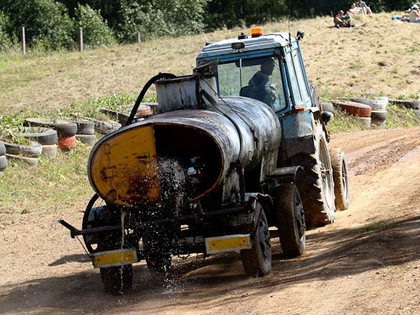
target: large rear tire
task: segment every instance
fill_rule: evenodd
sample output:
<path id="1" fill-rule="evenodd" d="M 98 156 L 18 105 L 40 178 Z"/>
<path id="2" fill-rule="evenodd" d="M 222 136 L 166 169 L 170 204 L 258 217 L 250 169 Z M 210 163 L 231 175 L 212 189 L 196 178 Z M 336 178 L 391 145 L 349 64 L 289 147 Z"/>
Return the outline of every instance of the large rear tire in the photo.
<path id="1" fill-rule="evenodd" d="M 294 257 L 302 255 L 306 247 L 306 235 L 305 233 L 306 229 L 304 211 L 300 195 L 296 186 L 292 184 L 283 184 L 276 192 L 275 208 L 276 210 L 276 221 L 281 245 L 283 252 L 286 257 Z"/>
<path id="2" fill-rule="evenodd" d="M 335 209 L 334 198 L 334 190 L 333 175 L 330 156 L 328 151 L 327 142 L 323 132 L 316 136 L 315 150 L 315 154 L 301 154 L 297 155 L 291 159 L 292 165 L 298 165 L 303 167 L 303 172 L 298 173 L 296 181 L 302 200 L 305 212 L 307 227 L 314 227 L 323 226 L 334 221 L 334 213 Z"/>
<path id="3" fill-rule="evenodd" d="M 271 272 L 272 262 L 272 252 L 270 236 L 268 222 L 265 214 L 260 203 L 257 203 L 257 207 L 260 207 L 261 213 L 260 217 L 257 223 L 254 239 L 252 241 L 252 249 L 245 249 L 240 252 L 243 265 L 246 274 L 251 277 L 261 277 L 266 275 Z"/>
<path id="4" fill-rule="evenodd" d="M 330 154 L 331 156 L 331 162 L 333 170 L 334 185 L 335 201 L 336 208 L 340 210 L 344 210 L 348 209 L 349 203 L 349 196 L 348 173 L 347 165 L 343 149 L 335 148 L 331 150 Z"/>

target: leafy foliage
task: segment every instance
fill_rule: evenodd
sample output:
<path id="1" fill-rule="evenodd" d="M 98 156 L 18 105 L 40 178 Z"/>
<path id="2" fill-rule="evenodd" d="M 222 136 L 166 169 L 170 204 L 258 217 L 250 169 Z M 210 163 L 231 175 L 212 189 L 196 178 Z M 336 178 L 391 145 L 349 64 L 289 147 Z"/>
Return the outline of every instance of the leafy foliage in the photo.
<path id="1" fill-rule="evenodd" d="M 83 28 L 83 40 L 84 44 L 90 47 L 106 46 L 115 43 L 115 41 L 112 30 L 108 27 L 106 22 L 102 18 L 99 11 L 94 10 L 88 5 L 82 5 L 78 4 L 78 6 L 75 12 L 76 25 Z"/>
<path id="2" fill-rule="evenodd" d="M 20 37 L 20 30 L 22 26 L 26 26 L 26 40 L 32 45 L 40 45 L 46 48 L 56 49 L 63 47 L 68 47 L 73 40 L 72 35 L 73 22 L 68 15 L 67 8 L 61 3 L 56 2 L 52 0 L 3 0 L 0 9 L 4 11 L 9 17 L 9 25 L 7 28 L 9 31 L 9 36 L 13 38 L 13 36 Z"/>
<path id="3" fill-rule="evenodd" d="M 9 35 L 7 31 L 7 28 L 10 22 L 8 16 L 4 13 L 0 11 L 0 51 L 5 50 L 9 48 L 13 45 L 13 42 Z"/>

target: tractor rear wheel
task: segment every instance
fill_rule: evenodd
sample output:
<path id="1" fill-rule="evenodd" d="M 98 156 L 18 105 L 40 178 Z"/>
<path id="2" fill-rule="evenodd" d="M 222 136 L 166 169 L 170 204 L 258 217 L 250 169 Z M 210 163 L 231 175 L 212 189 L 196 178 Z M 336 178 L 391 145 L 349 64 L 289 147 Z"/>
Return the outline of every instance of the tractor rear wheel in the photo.
<path id="1" fill-rule="evenodd" d="M 315 154 L 301 154 L 297 155 L 291 159 L 292 165 L 298 165 L 303 167 L 303 172 L 298 173 L 296 181 L 302 200 L 305 212 L 306 222 L 308 227 L 314 227 L 323 226 L 334 221 L 335 204 L 334 203 L 334 189 L 333 174 L 330 156 L 328 151 L 327 142 L 324 134 L 320 132 L 320 135 L 316 136 Z"/>

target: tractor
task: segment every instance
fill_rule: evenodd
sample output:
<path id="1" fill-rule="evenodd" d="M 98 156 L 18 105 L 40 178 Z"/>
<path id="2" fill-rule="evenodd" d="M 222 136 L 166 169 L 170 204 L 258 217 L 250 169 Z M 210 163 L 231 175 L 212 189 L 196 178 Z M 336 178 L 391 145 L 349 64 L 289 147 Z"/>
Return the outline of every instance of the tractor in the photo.
<path id="1" fill-rule="evenodd" d="M 285 257 L 295 257 L 303 254 L 306 246 L 306 229 L 321 226 L 334 221 L 335 209 L 347 209 L 349 201 L 347 167 L 343 150 L 329 150 L 328 112 L 323 112 L 316 87 L 308 83 L 299 43 L 303 33 L 292 36 L 288 33 L 263 34 L 261 28 L 254 28 L 249 35 L 241 34 L 236 38 L 206 44 L 196 58 L 196 67 L 191 75 L 178 76 L 168 73 L 160 73 L 149 80 L 141 91 L 124 126 L 100 139 L 92 149 L 88 162 L 88 177 L 95 194 L 86 207 L 80 231 L 61 219 L 62 224 L 70 230 L 72 237 L 81 235 L 95 268 L 99 268 L 105 291 L 114 294 L 123 293 L 132 287 L 133 264 L 145 259 L 149 270 L 168 273 L 174 256 L 183 256 L 196 253 L 205 256 L 232 251 L 239 251 L 245 273 L 252 277 L 266 276 L 270 271 L 272 264 L 271 238 L 278 237 Z M 157 89 L 157 113 L 145 118 L 136 116 L 137 110 L 152 84 Z"/>

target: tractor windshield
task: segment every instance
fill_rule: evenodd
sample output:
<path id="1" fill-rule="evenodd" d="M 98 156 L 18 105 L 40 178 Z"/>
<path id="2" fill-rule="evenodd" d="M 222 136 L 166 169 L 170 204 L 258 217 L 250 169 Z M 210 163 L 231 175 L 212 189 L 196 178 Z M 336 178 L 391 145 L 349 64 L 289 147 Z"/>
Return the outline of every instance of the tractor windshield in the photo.
<path id="1" fill-rule="evenodd" d="M 243 96 L 253 98 L 261 101 L 267 104 L 276 112 L 286 109 L 287 105 L 281 71 L 278 58 L 274 57 L 262 57 L 264 58 L 241 59 L 228 63 L 223 63 L 218 65 L 218 76 L 219 94 L 222 96 Z"/>

